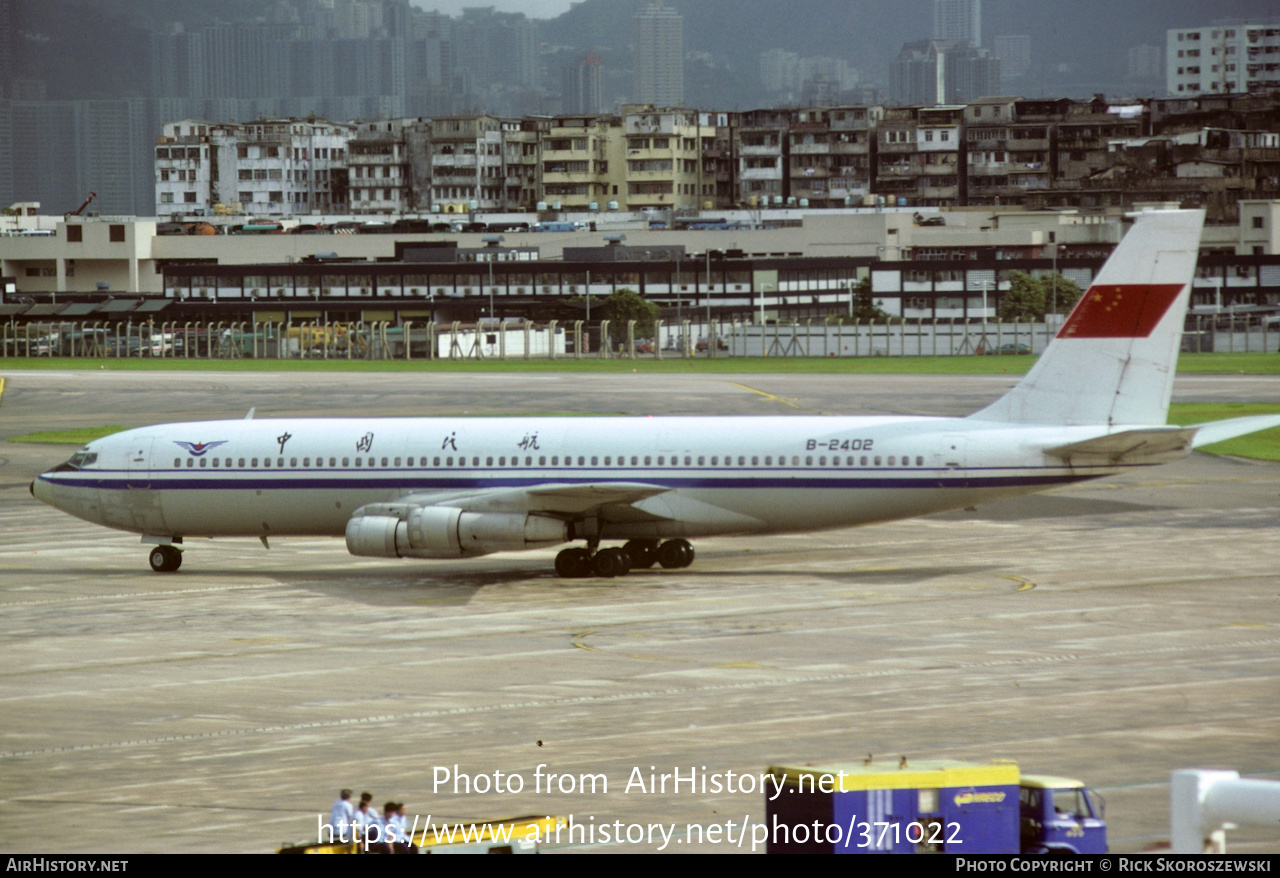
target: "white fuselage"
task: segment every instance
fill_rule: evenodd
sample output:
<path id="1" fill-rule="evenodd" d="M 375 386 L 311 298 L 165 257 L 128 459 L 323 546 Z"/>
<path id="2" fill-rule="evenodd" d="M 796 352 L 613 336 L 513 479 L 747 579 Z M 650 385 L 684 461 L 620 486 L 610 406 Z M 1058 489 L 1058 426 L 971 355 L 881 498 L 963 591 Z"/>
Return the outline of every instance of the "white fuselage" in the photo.
<path id="1" fill-rule="evenodd" d="M 445 505 L 454 497 L 502 497 L 503 511 L 513 511 L 510 497 L 532 496 L 547 486 L 639 485 L 662 490 L 629 506 L 624 516 L 603 514 L 598 534 L 605 539 L 651 539 L 719 534 L 799 532 L 904 518 L 1037 491 L 1118 471 L 1121 467 L 1072 467 L 1042 450 L 1106 433 L 1099 427 L 1035 427 L 960 419 L 889 417 L 720 417 L 570 418 L 296 419 L 202 422 L 133 429 L 89 444 L 92 462 L 43 474 L 32 487 L 38 498 L 85 520 L 149 536 L 341 536 L 356 509 L 400 501 Z"/>

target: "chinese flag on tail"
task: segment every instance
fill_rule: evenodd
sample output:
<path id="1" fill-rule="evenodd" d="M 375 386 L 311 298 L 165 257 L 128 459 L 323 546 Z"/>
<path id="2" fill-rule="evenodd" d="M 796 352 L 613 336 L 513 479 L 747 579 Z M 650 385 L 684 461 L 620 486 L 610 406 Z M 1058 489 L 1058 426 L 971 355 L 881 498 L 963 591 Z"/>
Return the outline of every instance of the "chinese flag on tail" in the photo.
<path id="1" fill-rule="evenodd" d="M 1070 315 L 1058 334 L 1059 338 L 1134 338 L 1149 337 L 1184 287 L 1179 284 L 1135 284 L 1109 285 L 1090 286 Z"/>

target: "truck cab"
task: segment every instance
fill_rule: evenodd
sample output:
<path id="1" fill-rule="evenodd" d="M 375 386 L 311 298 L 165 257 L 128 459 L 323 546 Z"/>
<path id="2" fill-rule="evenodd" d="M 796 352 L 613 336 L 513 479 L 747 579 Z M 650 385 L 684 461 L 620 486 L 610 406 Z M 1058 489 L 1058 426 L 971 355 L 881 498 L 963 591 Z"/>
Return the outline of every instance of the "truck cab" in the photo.
<path id="1" fill-rule="evenodd" d="M 1022 854 L 1107 854 L 1106 827 L 1104 820 L 1104 801 L 1079 780 L 1047 775 L 1022 775 L 1020 786 L 1020 832 Z"/>

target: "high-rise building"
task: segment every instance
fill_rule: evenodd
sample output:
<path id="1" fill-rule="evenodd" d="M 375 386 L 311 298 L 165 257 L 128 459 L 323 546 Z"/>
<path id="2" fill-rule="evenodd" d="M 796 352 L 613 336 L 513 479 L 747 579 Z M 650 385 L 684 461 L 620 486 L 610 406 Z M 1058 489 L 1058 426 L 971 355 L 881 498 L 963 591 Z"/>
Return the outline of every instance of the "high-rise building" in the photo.
<path id="1" fill-rule="evenodd" d="M 12 75 L 12 48 L 13 20 L 12 6 L 13 0 L 0 0 L 0 99 L 13 97 L 9 91 L 9 81 Z"/>
<path id="2" fill-rule="evenodd" d="M 1031 37 L 1025 34 L 1007 34 L 994 37 L 994 54 L 1000 60 L 1002 82 L 1007 84 L 1029 73 L 1031 69 Z"/>
<path id="3" fill-rule="evenodd" d="M 982 42 L 982 27 L 981 0 L 934 0 L 934 39 L 980 46 Z"/>
<path id="4" fill-rule="evenodd" d="M 1280 24 L 1223 24 L 1197 28 L 1167 30 L 1166 69 L 1166 87 L 1169 94 L 1179 96 L 1256 92 L 1280 88 Z"/>
<path id="5" fill-rule="evenodd" d="M 477 88 L 492 84 L 501 84 L 508 87 L 533 88 L 538 86 L 539 63 L 537 22 L 519 13 L 497 13 L 491 6 L 465 9 L 462 16 L 453 26 L 453 39 L 456 45 L 454 62 L 457 70 L 470 76 Z"/>
<path id="6" fill-rule="evenodd" d="M 147 99 L 126 99 L 71 101 L 0 101 L 0 124 L 0 146 L 0 169 L 11 168 L 9 199 L 16 201 L 41 201 L 46 211 L 54 214 L 73 209 L 92 191 L 99 193 L 92 209 L 108 214 L 150 214 L 154 177 L 149 154 L 138 146 L 155 140 Z M 0 181 L 0 195 L 7 191 Z"/>
<path id="7" fill-rule="evenodd" d="M 597 114 L 603 112 L 603 61 L 595 51 L 588 54 L 582 61 L 568 64 L 563 68 L 562 97 L 562 113 L 567 114 Z"/>
<path id="8" fill-rule="evenodd" d="M 985 96 L 997 94 L 1000 89 L 1000 60 L 992 56 L 989 50 L 963 44 L 934 40 L 905 43 L 890 67 L 891 99 L 897 103 L 930 105 L 963 103 Z"/>
<path id="9" fill-rule="evenodd" d="M 636 31 L 635 56 L 635 99 L 637 103 L 652 104 L 659 107 L 680 107 L 684 101 L 683 18 L 672 8 L 665 6 L 663 0 L 656 0 L 635 17 Z"/>
<path id="10" fill-rule="evenodd" d="M 800 84 L 798 73 L 800 58 L 798 54 L 780 49 L 771 49 L 762 53 L 759 57 L 761 81 L 767 92 L 774 93 L 796 89 Z"/>
<path id="11" fill-rule="evenodd" d="M 1128 49 L 1127 56 L 1128 73 L 1127 78 L 1132 81 L 1153 80 L 1158 81 L 1163 75 L 1162 51 L 1159 47 L 1147 45 L 1140 45 Z"/>
<path id="12" fill-rule="evenodd" d="M 820 56 L 804 57 L 779 49 L 765 51 L 759 56 L 761 81 L 767 92 L 773 94 L 792 92 L 802 95 L 802 102 L 824 105 L 830 102 L 814 97 L 829 92 L 836 96 L 857 86 L 860 79 L 859 72 L 850 66 L 844 59 Z"/>

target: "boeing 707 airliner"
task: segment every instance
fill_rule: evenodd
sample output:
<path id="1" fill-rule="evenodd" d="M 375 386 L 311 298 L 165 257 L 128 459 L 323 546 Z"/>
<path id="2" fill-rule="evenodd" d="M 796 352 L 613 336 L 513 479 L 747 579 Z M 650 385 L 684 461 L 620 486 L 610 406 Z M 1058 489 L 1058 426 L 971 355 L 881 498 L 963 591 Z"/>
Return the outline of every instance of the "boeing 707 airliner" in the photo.
<path id="1" fill-rule="evenodd" d="M 82 519 L 141 535 L 156 572 L 177 571 L 185 537 L 343 536 L 353 555 L 384 558 L 462 558 L 571 544 L 555 557 L 560 576 L 617 576 L 639 567 L 685 568 L 695 558 L 690 538 L 815 531 L 918 516 L 1048 489 L 1186 457 L 1194 447 L 1278 425 L 1280 416 L 1244 418 L 1186 427 L 1165 424 L 1204 216 L 1202 211 L 1142 212 L 1029 374 L 1001 400 L 966 418 L 881 417 L 435 418 L 252 419 L 160 425 L 130 430 L 92 442 L 31 484 L 36 498 Z"/>

